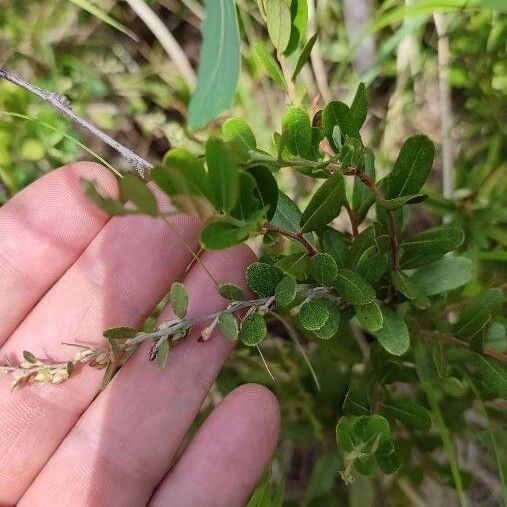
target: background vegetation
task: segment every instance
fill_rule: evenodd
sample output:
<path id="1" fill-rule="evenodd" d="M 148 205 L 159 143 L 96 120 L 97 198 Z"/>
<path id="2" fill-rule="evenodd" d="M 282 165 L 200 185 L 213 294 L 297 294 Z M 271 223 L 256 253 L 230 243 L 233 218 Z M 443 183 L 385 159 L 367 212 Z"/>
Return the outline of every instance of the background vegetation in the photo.
<path id="1" fill-rule="evenodd" d="M 460 226 L 465 232 L 464 254 L 474 261 L 476 275 L 461 291 L 464 299 L 476 296 L 485 287 L 504 287 L 507 276 L 507 20 L 502 2 L 406 1 L 407 10 L 399 0 L 379 2 L 318 0 L 316 7 L 311 0 L 308 33 L 319 32 L 319 39 L 297 85 L 308 107 L 317 110 L 329 99 L 350 102 L 360 80 L 368 85 L 369 115 L 362 134 L 377 150 L 377 172 L 386 173 L 406 138 L 417 131 L 427 135 L 437 143 L 437 159 L 426 191 L 431 197 L 413 212 L 408 229 L 414 233 L 443 222 Z M 189 132 L 185 124 L 199 56 L 203 7 L 197 0 L 154 0 L 147 3 L 174 39 L 142 17 L 144 2 L 138 0 L 91 2 L 82 0 L 37 2 L 0 0 L 0 64 L 45 88 L 67 94 L 79 114 L 90 119 L 120 141 L 156 163 L 173 146 L 199 148 L 206 136 L 202 131 Z M 353 365 L 363 360 L 365 344 L 350 331 L 339 340 L 316 344 L 303 335 L 300 339 L 322 386 L 317 391 L 308 367 L 284 327 L 272 321 L 263 351 L 276 380 L 271 379 L 257 353 L 243 348 L 234 352 L 217 382 L 203 413 L 232 388 L 247 381 L 261 382 L 273 389 L 280 401 L 283 414 L 282 436 L 272 469 L 274 489 L 285 480 L 285 505 L 365 506 L 374 505 L 453 505 L 458 503 L 446 453 L 441 444 L 442 432 L 436 431 L 417 444 L 432 454 L 425 474 L 408 469 L 399 474 L 359 478 L 347 487 L 340 477 L 335 435 L 336 418 L 348 409 L 343 404 L 354 373 Z M 15 86 L 0 82 L 0 203 L 47 171 L 78 158 L 89 157 L 72 137 L 117 166 L 124 163 L 97 140 L 85 136 L 48 106 Z M 441 401 L 446 408 L 442 423 L 452 435 L 471 505 L 502 506 L 502 473 L 506 464 L 505 402 L 474 391 L 474 385 L 455 371 Z M 272 148 L 271 133 L 278 129 L 286 109 L 286 96 L 267 74 L 258 57 L 258 44 L 269 46 L 267 29 L 254 0 L 237 0 L 242 65 L 234 107 L 206 128 L 206 133 L 218 132 L 223 118 L 232 115 L 247 119 L 261 148 Z M 314 182 L 285 168 L 277 176 L 279 186 L 304 207 Z M 501 352 L 507 352 L 506 320 L 500 311 L 485 329 L 487 347 Z M 349 225 L 345 220 L 336 226 L 347 232 Z M 452 297 L 443 306 L 454 304 Z"/>

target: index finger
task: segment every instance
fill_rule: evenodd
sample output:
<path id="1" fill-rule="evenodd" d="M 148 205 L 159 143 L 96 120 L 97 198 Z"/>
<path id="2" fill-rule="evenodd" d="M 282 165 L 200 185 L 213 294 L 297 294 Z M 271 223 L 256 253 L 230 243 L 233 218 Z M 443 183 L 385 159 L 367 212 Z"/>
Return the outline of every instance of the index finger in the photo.
<path id="1" fill-rule="evenodd" d="M 5 341 L 44 294 L 76 260 L 110 218 L 99 209 L 84 196 L 80 181 L 82 177 L 92 180 L 107 194 L 116 194 L 116 180 L 108 170 L 98 164 L 89 162 L 79 162 L 55 170 L 41 178 L 14 197 L 0 209 L 0 304 L 0 346 Z"/>

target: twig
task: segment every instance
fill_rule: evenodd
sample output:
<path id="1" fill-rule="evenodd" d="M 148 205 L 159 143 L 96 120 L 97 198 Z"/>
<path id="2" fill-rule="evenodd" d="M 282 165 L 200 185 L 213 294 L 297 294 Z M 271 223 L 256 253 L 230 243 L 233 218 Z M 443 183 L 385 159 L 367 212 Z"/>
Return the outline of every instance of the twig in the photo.
<path id="1" fill-rule="evenodd" d="M 450 55 L 447 18 L 445 13 L 439 13 L 435 12 L 433 16 L 438 38 L 438 74 L 440 113 L 442 144 L 442 176 L 443 196 L 447 198 L 451 196 L 453 189 L 453 149 L 451 136 L 452 126 L 452 114 L 451 93 L 449 83 L 449 67 Z"/>
<path id="2" fill-rule="evenodd" d="M 387 209 L 389 233 L 391 248 L 391 259 L 393 270 L 399 271 L 400 267 L 399 250 L 399 243 L 393 211 Z M 373 191 L 379 202 L 383 202 L 387 199 L 382 191 L 366 173 L 356 168 L 343 173 L 347 175 L 353 175 L 357 177 L 367 186 Z"/>
<path id="3" fill-rule="evenodd" d="M 297 95 L 294 82 L 292 79 L 291 73 L 287 65 L 287 62 L 284 56 L 281 52 L 277 52 L 277 59 L 279 63 L 287 85 L 287 91 L 289 99 L 292 104 L 296 104 L 298 101 Z"/>
<path id="4" fill-rule="evenodd" d="M 305 248 L 308 252 L 310 256 L 312 256 L 318 253 L 318 250 L 305 238 L 303 233 L 299 232 L 297 233 L 289 231 L 283 229 L 268 223 L 265 228 L 269 232 L 274 232 L 290 238 L 295 240 L 301 243 Z"/>
<path id="5" fill-rule="evenodd" d="M 261 348 L 257 345 L 256 348 L 260 356 L 264 366 L 272 380 L 274 381 L 276 380 L 273 374 L 270 369 L 268 364 L 262 352 Z"/>
<path id="6" fill-rule="evenodd" d="M 353 239 L 357 238 L 358 234 L 358 222 L 356 214 L 354 212 L 348 203 L 348 202 L 345 201 L 344 206 L 348 214 L 351 226 L 351 231 L 352 237 Z"/>
<path id="7" fill-rule="evenodd" d="M 189 330 L 198 324 L 216 321 L 220 315 L 234 313 L 247 308 L 251 310 L 256 308 L 264 312 L 268 311 L 274 302 L 274 297 L 270 296 L 251 300 L 233 302 L 225 309 L 205 315 L 162 323 L 153 331 L 148 333 L 140 332 L 133 337 L 125 340 L 118 339 L 103 346 L 94 347 L 78 344 L 64 344 L 77 347 L 81 349 L 69 361 L 54 363 L 39 358 L 28 352 L 23 352 L 24 361 L 15 365 L 8 363 L 0 365 L 0 372 L 12 375 L 14 378 L 13 389 L 22 383 L 37 382 L 57 384 L 67 379 L 77 367 L 85 365 L 101 369 L 121 365 L 123 360 L 127 359 L 140 343 L 150 341 L 154 343 L 150 356 L 154 358 L 161 342 L 172 336 L 174 342 L 187 336 Z M 330 290 L 325 287 L 309 287 L 302 283 L 298 288 L 299 294 L 303 297 L 313 297 L 317 294 L 329 294 Z"/>
<path id="8" fill-rule="evenodd" d="M 140 175 L 144 177 L 146 172 L 152 168 L 153 164 L 144 159 L 114 139 L 87 120 L 79 116 L 73 111 L 69 100 L 63 95 L 54 92 L 48 91 L 30 83 L 6 69 L 0 67 L 0 77 L 26 90 L 36 96 L 49 103 L 56 109 L 71 119 L 76 124 L 87 130 L 107 144 L 119 153 L 123 158 L 127 160 Z"/>
<path id="9" fill-rule="evenodd" d="M 429 330 L 421 330 L 421 337 L 437 341 L 445 341 L 450 344 L 453 345 L 470 350 L 473 350 L 471 344 L 467 342 L 448 334 L 445 334 Z M 478 353 L 496 360 L 507 364 L 507 354 L 490 349 L 484 348 Z"/>
<path id="10" fill-rule="evenodd" d="M 257 299 L 245 301 L 235 302 L 230 305 L 226 309 L 192 318 L 187 318 L 168 325 L 161 324 L 155 331 L 148 333 L 140 333 L 135 337 L 125 341 L 126 346 L 136 345 L 145 341 L 150 340 L 155 341 L 166 336 L 184 332 L 198 324 L 211 321 L 223 314 L 231 314 L 246 308 L 261 307 L 272 301 L 272 297 L 265 297 Z"/>
<path id="11" fill-rule="evenodd" d="M 316 80 L 319 92 L 325 102 L 329 102 L 331 95 L 329 88 L 325 68 L 320 49 L 319 41 L 317 39 L 310 56 L 312 67 Z M 315 4 L 314 0 L 310 0 L 308 3 L 308 27 L 309 33 L 314 33 L 317 31 L 316 14 Z"/>
<path id="12" fill-rule="evenodd" d="M 304 349 L 298 337 L 297 331 L 294 329 L 288 321 L 276 312 L 270 312 L 285 328 L 290 338 L 293 340 L 309 370 L 318 391 L 321 391 L 320 381 L 319 383 L 318 377 L 311 363 L 309 358 Z"/>

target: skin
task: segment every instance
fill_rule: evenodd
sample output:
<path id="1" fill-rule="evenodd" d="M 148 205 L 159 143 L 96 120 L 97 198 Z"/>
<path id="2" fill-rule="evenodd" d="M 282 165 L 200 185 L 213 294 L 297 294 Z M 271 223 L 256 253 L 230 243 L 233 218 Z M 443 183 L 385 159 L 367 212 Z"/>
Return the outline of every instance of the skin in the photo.
<path id="1" fill-rule="evenodd" d="M 278 439 L 280 421 L 278 403 L 270 391 L 260 385 L 244 385 L 223 398 L 192 439 L 184 438 L 233 345 L 216 333 L 207 343 L 197 342 L 198 330 L 172 349 L 168 364 L 164 370 L 147 361 L 148 345 L 141 347 L 98 397 L 102 372 L 87 367 L 61 385 L 32 384 L 10 393 L 11 378 L 0 374 L 0 507 L 9 506 L 156 506 L 231 507 L 244 505 L 271 457 Z M 84 198 L 79 179 L 83 177 L 95 180 L 104 193 L 116 195 L 116 181 L 106 169 L 93 163 L 75 163 L 51 172 L 22 191 L 0 209 L 0 358 L 19 359 L 21 350 L 29 350 L 38 356 L 58 361 L 68 359 L 75 352 L 61 342 L 100 343 L 102 330 L 115 325 L 140 326 L 160 299 L 167 293 L 173 281 L 184 278 L 189 294 L 189 317 L 223 308 L 226 303 L 218 294 L 214 283 L 199 263 L 188 267 L 192 256 L 183 243 L 198 251 L 199 224 L 190 217 L 179 215 L 170 217 L 171 227 L 162 220 L 145 217 L 109 217 Z M 219 283 L 229 282 L 244 286 L 244 269 L 255 257 L 245 245 L 220 252 L 205 252 L 200 259 Z M 175 318 L 168 307 L 162 312 L 162 322 Z"/>

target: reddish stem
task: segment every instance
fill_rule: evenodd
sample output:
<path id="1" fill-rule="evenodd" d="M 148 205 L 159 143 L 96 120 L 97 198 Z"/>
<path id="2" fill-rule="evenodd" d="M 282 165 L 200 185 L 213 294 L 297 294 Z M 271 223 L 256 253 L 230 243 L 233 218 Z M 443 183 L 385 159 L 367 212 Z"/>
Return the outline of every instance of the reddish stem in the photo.
<path id="1" fill-rule="evenodd" d="M 353 239 L 357 238 L 358 234 L 358 220 L 356 215 L 348 203 L 349 202 L 345 202 L 344 206 L 348 214 L 350 220 L 352 237 Z"/>
<path id="2" fill-rule="evenodd" d="M 266 226 L 266 230 L 269 232 L 274 232 L 297 241 L 301 243 L 305 248 L 308 252 L 310 256 L 312 256 L 318 253 L 318 250 L 304 237 L 303 233 L 299 232 L 295 233 L 278 227 L 268 223 Z"/>
<path id="3" fill-rule="evenodd" d="M 399 252 L 399 243 L 393 211 L 387 210 L 390 242 L 391 246 L 391 260 L 394 271 L 399 271 L 400 267 Z M 368 187 L 373 191 L 379 202 L 383 202 L 387 199 L 382 191 L 366 173 L 355 168 L 343 173 L 347 175 L 353 175 L 357 177 Z"/>

